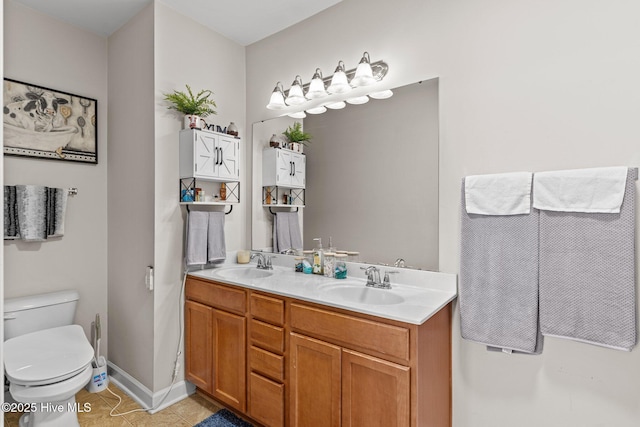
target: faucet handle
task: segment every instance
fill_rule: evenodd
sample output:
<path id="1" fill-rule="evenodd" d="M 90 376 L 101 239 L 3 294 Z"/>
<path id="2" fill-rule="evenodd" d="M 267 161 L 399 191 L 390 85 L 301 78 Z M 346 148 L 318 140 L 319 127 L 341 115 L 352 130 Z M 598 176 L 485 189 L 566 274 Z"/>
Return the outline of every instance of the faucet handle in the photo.
<path id="1" fill-rule="evenodd" d="M 390 277 L 389 279 L 389 274 L 397 274 L 400 272 L 396 271 L 385 271 L 383 282 L 383 287 L 389 289 L 391 288 Z"/>
<path id="2" fill-rule="evenodd" d="M 272 255 L 267 255 L 266 257 L 265 268 L 270 270 L 273 269 L 272 262 L 272 258 L 276 258 L 276 256 Z"/>

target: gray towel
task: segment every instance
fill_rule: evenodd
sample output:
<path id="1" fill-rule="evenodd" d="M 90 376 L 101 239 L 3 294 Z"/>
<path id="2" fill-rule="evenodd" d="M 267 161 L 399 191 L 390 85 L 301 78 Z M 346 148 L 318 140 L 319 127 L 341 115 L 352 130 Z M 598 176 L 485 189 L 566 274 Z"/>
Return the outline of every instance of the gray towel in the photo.
<path id="1" fill-rule="evenodd" d="M 208 230 L 207 234 L 208 248 L 208 255 L 207 259 L 209 263 L 220 262 L 226 260 L 226 250 L 224 230 L 225 218 L 224 212 L 209 212 L 208 217 Z"/>
<path id="2" fill-rule="evenodd" d="M 538 213 L 534 210 L 529 214 L 490 216 L 467 213 L 465 208 L 464 179 L 462 185 L 461 240 L 461 257 L 459 291 L 459 299 L 461 318 L 461 332 L 463 338 L 501 349 L 536 354 L 542 351 L 542 340 L 539 333 L 538 320 Z"/>
<path id="3" fill-rule="evenodd" d="M 50 237 L 60 237 L 64 235 L 65 229 L 65 220 L 68 195 L 68 190 L 60 188 L 47 188 L 48 195 L 47 198 L 47 235 Z"/>
<path id="4" fill-rule="evenodd" d="M 48 210 L 48 187 L 31 185 L 16 185 L 16 198 L 18 218 L 19 232 L 22 239 L 26 241 L 43 241 L 47 240 L 48 222 L 47 214 Z"/>
<path id="5" fill-rule="evenodd" d="M 635 249 L 635 181 L 638 169 L 629 169 L 624 198 L 620 213 L 587 213 L 540 211 L 540 319 L 542 334 L 549 336 L 562 337 L 621 350 L 631 350 L 636 342 Z"/>
<path id="6" fill-rule="evenodd" d="M 4 240 L 20 239 L 19 231 L 17 209 L 16 190 L 16 186 L 4 186 Z"/>
<path id="7" fill-rule="evenodd" d="M 299 222 L 298 212 L 277 212 L 275 215 L 273 227 L 273 240 L 274 252 L 282 252 L 291 249 L 302 249 L 302 240 Z"/>
<path id="8" fill-rule="evenodd" d="M 201 211 L 192 211 L 188 214 L 187 221 L 186 261 L 187 266 L 196 265 L 202 265 L 207 263 L 207 250 L 208 228 L 208 223 L 209 217 L 207 212 Z"/>

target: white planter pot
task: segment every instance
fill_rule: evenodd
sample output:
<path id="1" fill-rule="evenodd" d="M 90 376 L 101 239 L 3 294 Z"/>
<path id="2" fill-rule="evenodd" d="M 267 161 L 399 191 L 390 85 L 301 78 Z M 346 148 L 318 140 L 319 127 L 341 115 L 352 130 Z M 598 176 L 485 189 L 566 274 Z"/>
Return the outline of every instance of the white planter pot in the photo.
<path id="1" fill-rule="evenodd" d="M 197 128 L 202 129 L 204 124 L 202 119 L 198 116 L 194 115 L 185 115 L 184 118 L 184 129 Z"/>

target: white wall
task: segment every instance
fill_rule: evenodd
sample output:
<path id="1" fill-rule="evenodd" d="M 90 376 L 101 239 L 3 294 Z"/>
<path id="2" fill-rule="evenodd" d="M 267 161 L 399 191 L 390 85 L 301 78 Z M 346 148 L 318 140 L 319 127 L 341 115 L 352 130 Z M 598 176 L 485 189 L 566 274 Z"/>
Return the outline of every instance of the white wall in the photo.
<path id="1" fill-rule="evenodd" d="M 154 264 L 154 177 L 155 173 L 154 156 L 154 83 L 153 79 L 154 55 L 154 13 L 152 4 L 145 8 L 121 28 L 109 37 L 109 92 L 110 106 L 108 121 L 110 140 L 108 180 L 109 222 L 109 337 L 112 344 L 109 354 L 109 361 L 125 371 L 149 389 L 154 390 L 154 294 L 146 289 L 145 280 L 146 267 Z"/>
<path id="2" fill-rule="evenodd" d="M 75 322 L 81 324 L 90 338 L 90 323 L 99 312 L 103 320 L 102 354 L 107 354 L 107 201 L 105 196 L 107 188 L 107 43 L 105 38 L 74 27 L 9 0 L 4 0 L 4 77 L 93 98 L 98 99 L 98 165 L 10 156 L 4 156 L 4 181 L 6 185 L 33 184 L 64 188 L 77 187 L 79 192 L 77 196 L 69 198 L 64 237 L 40 243 L 4 241 L 4 294 L 7 298 L 67 289 L 76 289 L 81 293 Z"/>
<path id="3" fill-rule="evenodd" d="M 316 66 L 330 74 L 340 58 L 352 68 L 364 50 L 370 51 L 372 60 L 384 59 L 391 65 L 387 84 L 395 86 L 434 76 L 440 77 L 440 270 L 456 274 L 459 269 L 459 186 L 463 175 L 524 170 L 535 171 L 613 165 L 640 165 L 638 117 L 640 113 L 640 58 L 638 53 L 640 2 L 618 0 L 607 2 L 592 0 L 541 1 L 403 0 L 378 3 L 365 13 L 371 2 L 364 0 L 346 0 L 302 23 L 247 48 L 247 121 L 253 122 L 276 115 L 264 108 L 276 81 L 289 82 L 299 72 L 307 82 Z M 483 346 L 461 340 L 459 330 L 459 311 L 455 309 L 453 331 L 453 413 L 455 426 L 636 426 L 640 417 L 640 350 L 626 353 L 559 339 L 546 339 L 542 356 L 510 356 L 486 352 Z M 349 31 L 330 31 L 349 27 Z"/>
<path id="4" fill-rule="evenodd" d="M 213 90 L 218 114 L 205 119 L 209 122 L 225 127 L 232 121 L 238 126 L 241 142 L 241 159 L 246 159 L 245 80 L 245 56 L 243 47 L 199 24 L 157 1 L 155 5 L 154 52 L 155 85 L 153 103 L 155 111 L 155 178 L 155 252 L 154 259 L 156 286 L 154 297 L 155 316 L 154 337 L 154 389 L 158 390 L 170 384 L 179 332 L 178 308 L 182 278 L 183 241 L 185 208 L 179 207 L 178 134 L 182 127 L 182 118 L 172 110 L 168 110 L 163 94 L 170 93 L 174 90 L 185 90 L 185 84 L 189 84 L 193 90 L 208 89 Z M 242 250 L 247 234 L 247 208 L 250 193 L 246 190 L 247 170 L 241 165 L 241 206 L 235 206 L 231 214 L 225 216 L 226 251 Z"/>

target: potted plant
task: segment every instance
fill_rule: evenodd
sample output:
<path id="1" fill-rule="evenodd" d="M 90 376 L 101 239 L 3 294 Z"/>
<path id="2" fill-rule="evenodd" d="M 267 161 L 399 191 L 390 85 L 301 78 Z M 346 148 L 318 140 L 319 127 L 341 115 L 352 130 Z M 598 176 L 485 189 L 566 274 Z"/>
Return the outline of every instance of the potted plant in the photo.
<path id="1" fill-rule="evenodd" d="M 305 145 L 309 143 L 312 136 L 308 133 L 302 131 L 302 122 L 294 122 L 293 127 L 289 126 L 283 133 L 283 134 L 289 141 L 292 145 L 291 149 L 295 151 L 299 151 L 299 145 Z"/>
<path id="2" fill-rule="evenodd" d="M 184 115 L 184 128 L 202 128 L 202 118 L 206 117 L 212 114 L 218 114 L 212 107 L 217 107 L 215 101 L 209 98 L 214 94 L 209 90 L 200 90 L 195 96 L 190 86 L 186 84 L 187 92 L 174 90 L 174 92 L 169 94 L 165 94 L 165 100 L 172 104 L 167 108 L 176 110 Z"/>

